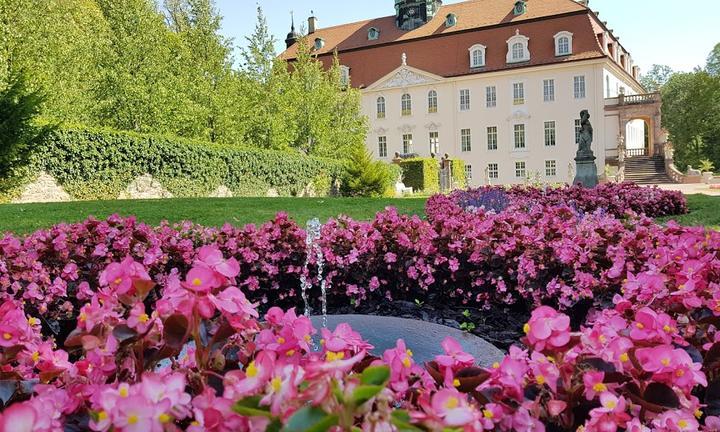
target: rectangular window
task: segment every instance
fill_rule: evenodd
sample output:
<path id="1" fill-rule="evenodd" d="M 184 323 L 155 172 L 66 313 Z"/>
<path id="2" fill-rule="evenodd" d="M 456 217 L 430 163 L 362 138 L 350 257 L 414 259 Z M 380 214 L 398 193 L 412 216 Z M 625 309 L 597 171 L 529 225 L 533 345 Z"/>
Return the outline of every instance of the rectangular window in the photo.
<path id="1" fill-rule="evenodd" d="M 471 130 L 469 129 L 461 129 L 461 151 L 466 152 L 472 151 L 471 150 Z"/>
<path id="2" fill-rule="evenodd" d="M 467 180 L 471 180 L 472 178 L 472 166 L 469 164 L 465 164 L 464 168 L 465 170 L 465 175 Z"/>
<path id="3" fill-rule="evenodd" d="M 408 154 L 412 153 L 412 134 L 403 134 L 402 140 L 403 148 L 403 154 Z"/>
<path id="4" fill-rule="evenodd" d="M 496 87 L 494 86 L 490 86 L 486 87 L 486 107 L 490 108 L 495 107 L 497 102 Z"/>
<path id="5" fill-rule="evenodd" d="M 526 162 L 524 161 L 516 161 L 515 164 L 515 177 L 520 178 L 525 178 L 526 176 Z"/>
<path id="6" fill-rule="evenodd" d="M 585 98 L 586 94 L 585 83 L 585 76 L 574 76 L 574 99 L 581 99 Z"/>
<path id="7" fill-rule="evenodd" d="M 544 138 L 545 146 L 556 146 L 556 121 L 545 121 L 544 124 Z"/>
<path id="8" fill-rule="evenodd" d="M 437 92 L 433 90 L 431 90 L 428 95 L 428 113 L 436 113 L 438 108 Z"/>
<path id="9" fill-rule="evenodd" d="M 498 134 L 497 127 L 495 126 L 490 126 L 492 127 L 487 127 L 487 146 L 488 150 L 497 150 L 498 146 Z"/>
<path id="10" fill-rule="evenodd" d="M 378 139 L 378 157 L 383 158 L 387 157 L 387 137 L 385 136 L 379 136 Z"/>
<path id="11" fill-rule="evenodd" d="M 525 124 L 515 124 L 514 127 L 514 149 L 525 149 L 526 147 Z"/>
<path id="12" fill-rule="evenodd" d="M 556 161 L 554 160 L 546 160 L 545 163 L 545 175 L 548 177 L 552 177 L 556 176 L 557 172 L 556 167 Z"/>
<path id="13" fill-rule="evenodd" d="M 524 83 L 513 83 L 513 104 L 516 105 L 521 105 L 525 103 L 524 87 Z"/>
<path id="14" fill-rule="evenodd" d="M 496 163 L 490 163 L 487 168 L 488 172 L 488 178 L 493 179 L 498 179 L 499 177 L 499 173 L 498 164 Z"/>
<path id="15" fill-rule="evenodd" d="M 470 90 L 468 89 L 461 89 L 460 92 L 460 110 L 462 111 L 466 111 L 470 109 Z"/>
<path id="16" fill-rule="evenodd" d="M 576 145 L 579 144 L 580 138 L 580 133 L 582 128 L 581 123 L 581 119 L 575 119 L 574 121 L 575 141 Z"/>
<path id="17" fill-rule="evenodd" d="M 439 154 L 439 132 L 437 131 L 433 131 L 429 132 L 429 137 L 430 153 L 433 154 Z"/>
<path id="18" fill-rule="evenodd" d="M 555 100 L 555 84 L 554 79 L 547 79 L 543 81 L 543 96 L 545 102 L 551 102 Z"/>

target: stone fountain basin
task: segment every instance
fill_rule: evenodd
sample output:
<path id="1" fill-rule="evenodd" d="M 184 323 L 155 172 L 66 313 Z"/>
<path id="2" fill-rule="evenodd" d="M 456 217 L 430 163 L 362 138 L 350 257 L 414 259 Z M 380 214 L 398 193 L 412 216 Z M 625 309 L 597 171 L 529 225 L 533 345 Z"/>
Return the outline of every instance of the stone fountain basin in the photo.
<path id="1" fill-rule="evenodd" d="M 497 361 L 501 361 L 504 356 L 503 352 L 490 343 L 479 337 L 463 331 L 443 325 L 417 320 L 403 318 L 384 316 L 349 314 L 327 315 L 327 328 L 332 331 L 341 323 L 347 323 L 366 340 L 374 346 L 373 354 L 381 357 L 385 350 L 395 348 L 397 339 L 403 339 L 407 347 L 413 351 L 413 359 L 420 364 L 433 360 L 436 355 L 444 353 L 441 346 L 442 340 L 449 336 L 457 340 L 466 352 L 474 356 L 479 366 L 488 367 Z M 316 329 L 322 328 L 322 316 L 312 316 L 311 320 Z"/>

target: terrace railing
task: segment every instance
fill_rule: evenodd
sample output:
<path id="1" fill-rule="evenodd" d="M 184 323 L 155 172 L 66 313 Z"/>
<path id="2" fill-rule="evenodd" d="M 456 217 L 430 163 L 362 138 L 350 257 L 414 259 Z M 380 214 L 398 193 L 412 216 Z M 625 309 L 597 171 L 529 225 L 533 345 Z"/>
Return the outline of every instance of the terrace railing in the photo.
<path id="1" fill-rule="evenodd" d="M 618 105 L 625 105 L 648 104 L 655 103 L 660 101 L 660 94 L 656 92 L 652 93 L 631 95 L 620 94 L 617 99 L 618 99 Z"/>
<path id="2" fill-rule="evenodd" d="M 646 148 L 634 148 L 632 149 L 626 149 L 626 155 L 627 157 L 648 156 L 648 149 Z"/>

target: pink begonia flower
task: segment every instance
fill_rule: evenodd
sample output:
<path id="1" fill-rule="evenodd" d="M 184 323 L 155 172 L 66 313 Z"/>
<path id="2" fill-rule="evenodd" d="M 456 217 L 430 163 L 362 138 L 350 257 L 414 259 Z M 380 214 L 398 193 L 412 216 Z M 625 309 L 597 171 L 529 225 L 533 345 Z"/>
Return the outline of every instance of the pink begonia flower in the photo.
<path id="1" fill-rule="evenodd" d="M 369 351 L 374 347 L 363 339 L 361 335 L 353 330 L 349 324 L 345 323 L 339 323 L 333 332 L 325 328 L 321 329 L 322 338 L 321 343 L 325 352 L 345 352 L 345 354 L 353 355 L 361 351 Z"/>
<path id="2" fill-rule="evenodd" d="M 682 432 L 699 431 L 699 424 L 694 415 L 688 412 L 680 410 L 673 410 L 671 411 L 665 411 L 652 421 L 653 429 L 654 431 L 663 432 Z"/>
<path id="3" fill-rule="evenodd" d="M 113 424 L 124 432 L 162 432 L 162 427 L 157 416 L 157 412 L 158 408 L 141 396 L 131 396 L 118 399 L 111 413 L 114 419 Z"/>
<path id="4" fill-rule="evenodd" d="M 391 372 L 390 385 L 393 390 L 401 393 L 407 391 L 409 387 L 408 378 L 413 375 L 420 375 L 425 371 L 414 362 L 412 350 L 408 349 L 402 339 L 398 339 L 395 348 L 386 350 L 383 355 L 383 360 L 386 365 L 390 367 Z"/>
<path id="5" fill-rule="evenodd" d="M 535 378 L 536 383 L 541 386 L 547 384 L 550 389 L 554 392 L 557 392 L 557 384 L 560 374 L 558 367 L 545 356 L 537 352 L 532 352 L 530 366 Z"/>
<path id="6" fill-rule="evenodd" d="M 625 412 L 626 404 L 624 397 L 618 397 L 609 392 L 605 392 L 600 395 L 600 400 L 601 406 L 590 411 L 590 418 L 585 425 L 586 432 L 615 432 L 620 428 L 624 428 L 627 421 L 631 419 L 630 415 Z"/>
<path id="7" fill-rule="evenodd" d="M 32 432 L 36 431 L 36 420 L 39 416 L 34 409 L 29 401 L 24 403 L 15 403 L 4 409 L 0 414 L 0 432 Z"/>
<path id="8" fill-rule="evenodd" d="M 117 295 L 127 294 L 131 295 L 135 294 L 135 284 L 145 286 L 152 283 L 151 279 L 143 265 L 135 261 L 129 256 L 119 263 L 110 263 L 102 272 L 99 278 L 101 285 L 109 286 Z"/>
<path id="9" fill-rule="evenodd" d="M 251 303 L 248 301 L 244 293 L 236 287 L 229 287 L 224 290 L 215 296 L 211 294 L 208 296 L 210 300 L 221 313 L 229 316 L 233 316 L 241 314 L 247 317 L 257 318 L 259 315 L 256 309 L 257 304 Z"/>
<path id="10" fill-rule="evenodd" d="M 705 427 L 703 430 L 706 432 L 720 432 L 720 417 L 714 416 L 707 416 L 705 419 Z"/>
<path id="11" fill-rule="evenodd" d="M 464 368 L 473 366 L 475 363 L 475 358 L 471 355 L 465 352 L 459 342 L 453 338 L 448 336 L 440 343 L 445 353 L 444 355 L 436 355 L 435 360 L 442 370 L 448 369 L 454 372 Z"/>
<path id="12" fill-rule="evenodd" d="M 597 395 L 608 391 L 608 386 L 603 382 L 604 378 L 604 372 L 598 371 L 588 371 L 583 374 L 584 394 L 587 400 L 593 400 Z"/>
<path id="13" fill-rule="evenodd" d="M 231 371 L 225 374 L 223 382 L 225 388 L 223 397 L 230 399 L 237 399 L 254 394 L 268 383 L 275 367 L 275 357 L 274 353 L 266 351 L 261 351 L 254 360 L 249 363 L 245 369 L 241 371 L 237 370 Z"/>
<path id="14" fill-rule="evenodd" d="M 471 424 L 478 420 L 478 413 L 467 401 L 467 396 L 454 389 L 443 389 L 432 395 L 431 405 L 435 414 L 444 421 L 445 425 L 451 427 L 459 427 Z"/>
<path id="15" fill-rule="evenodd" d="M 248 419 L 237 414 L 232 409 L 234 401 L 221 397 L 217 397 L 214 390 L 210 387 L 206 387 L 204 391 L 194 398 L 192 402 L 194 420 L 187 429 L 188 432 L 229 432 L 241 430 L 264 430 L 262 425 L 258 424 L 259 429 L 251 429 L 248 425 Z"/>
<path id="16" fill-rule="evenodd" d="M 511 430 L 519 432 L 545 432 L 545 425 L 539 420 L 531 415 L 525 407 L 519 407 L 512 417 L 512 428 Z"/>
<path id="17" fill-rule="evenodd" d="M 212 269 L 204 266 L 195 266 L 189 270 L 186 276 L 186 280 L 182 284 L 182 286 L 191 291 L 199 293 L 208 293 L 215 288 L 219 287 L 220 285 Z"/>
<path id="18" fill-rule="evenodd" d="M 198 251 L 198 256 L 195 265 L 197 266 L 204 265 L 206 266 L 218 274 L 219 278 L 218 285 L 225 283 L 225 278 L 232 280 L 234 278 L 240 273 L 240 265 L 234 257 L 227 259 L 224 258 L 222 253 L 214 244 L 201 247 Z"/>
<path id="19" fill-rule="evenodd" d="M 275 374 L 271 379 L 264 396 L 259 403 L 271 406 L 271 413 L 276 416 L 284 416 L 286 410 L 283 406 L 284 403 L 291 401 L 298 396 L 298 389 L 304 380 L 305 374 L 304 369 L 296 365 L 286 365 L 280 370 L 276 370 Z"/>
<path id="20" fill-rule="evenodd" d="M 132 308 L 129 315 L 127 322 L 128 327 L 135 329 L 138 333 L 142 334 L 146 333 L 148 329 L 153 323 L 150 317 L 145 311 L 145 305 L 141 302 L 137 302 Z"/>
<path id="21" fill-rule="evenodd" d="M 705 374 L 701 371 L 702 365 L 698 363 L 694 363 L 689 355 L 685 350 L 668 345 L 663 345 L 654 347 L 637 349 L 635 354 L 644 371 L 653 373 L 653 379 L 671 385 L 675 385 L 687 389 L 691 389 L 698 384 L 705 386 L 707 385 L 707 380 Z"/>
<path id="22" fill-rule="evenodd" d="M 677 332 L 677 325 L 673 319 L 668 315 L 664 313 L 657 313 L 648 307 L 644 307 L 637 312 L 635 316 L 635 321 L 631 326 L 630 337 L 635 340 L 654 340 L 663 343 L 668 343 L 672 342 L 673 337 Z"/>
<path id="23" fill-rule="evenodd" d="M 559 313 L 552 308 L 547 306 L 542 306 L 537 308 L 532 312 L 530 320 L 524 327 L 529 345 L 534 349 L 538 351 L 542 351 L 546 348 L 557 348 L 565 346 L 570 340 L 570 320 L 567 315 Z"/>

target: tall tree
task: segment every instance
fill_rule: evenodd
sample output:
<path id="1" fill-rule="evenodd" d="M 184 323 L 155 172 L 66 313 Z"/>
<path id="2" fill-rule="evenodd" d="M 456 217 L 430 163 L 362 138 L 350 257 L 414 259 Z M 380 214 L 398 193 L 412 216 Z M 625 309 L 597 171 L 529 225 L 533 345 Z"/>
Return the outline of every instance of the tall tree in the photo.
<path id="1" fill-rule="evenodd" d="M 717 43 L 709 55 L 707 59 L 706 66 L 706 71 L 710 74 L 714 76 L 720 76 L 720 43 Z"/>
<path id="2" fill-rule="evenodd" d="M 268 27 L 266 19 L 260 6 L 257 6 L 257 19 L 254 31 L 249 37 L 246 37 L 247 47 L 242 50 L 242 56 L 243 60 L 242 69 L 247 74 L 253 79 L 265 83 L 269 80 L 271 74 L 273 69 L 274 61 L 277 55 L 274 48 L 276 40 L 270 33 Z"/>
<path id="3" fill-rule="evenodd" d="M 39 113 L 44 99 L 38 90 L 30 90 L 27 85 L 25 74 L 21 72 L 9 78 L 7 86 L 0 86 L 0 180 L 9 177 L 17 167 L 24 165 L 27 161 L 35 145 L 39 143 L 52 128 L 48 126 L 38 127 L 33 123 Z"/>
<path id="4" fill-rule="evenodd" d="M 643 74 L 640 79 L 640 82 L 648 92 L 654 92 L 659 90 L 670 78 L 674 72 L 670 66 L 654 64 L 647 73 Z"/>

